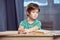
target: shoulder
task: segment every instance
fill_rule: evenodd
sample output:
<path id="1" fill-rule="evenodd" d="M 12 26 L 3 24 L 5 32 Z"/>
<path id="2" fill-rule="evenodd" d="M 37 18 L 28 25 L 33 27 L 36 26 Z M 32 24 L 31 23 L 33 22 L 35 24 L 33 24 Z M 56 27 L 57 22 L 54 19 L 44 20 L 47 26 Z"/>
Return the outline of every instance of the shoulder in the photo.
<path id="1" fill-rule="evenodd" d="M 41 23 L 41 21 L 40 20 L 36 20 L 37 23 Z"/>
<path id="2" fill-rule="evenodd" d="M 19 23 L 26 23 L 26 20 L 23 20 Z"/>
<path id="3" fill-rule="evenodd" d="M 42 24 L 40 20 L 36 20 L 36 24 L 42 25 Z"/>
<path id="4" fill-rule="evenodd" d="M 22 20 L 19 25 L 25 26 L 24 25 L 26 24 L 26 20 Z"/>

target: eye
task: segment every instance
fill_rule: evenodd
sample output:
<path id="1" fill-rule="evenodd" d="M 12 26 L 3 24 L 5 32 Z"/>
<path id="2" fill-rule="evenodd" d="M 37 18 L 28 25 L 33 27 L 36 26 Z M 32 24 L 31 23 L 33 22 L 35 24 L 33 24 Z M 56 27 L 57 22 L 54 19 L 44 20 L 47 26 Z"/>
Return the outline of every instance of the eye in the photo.
<path id="1" fill-rule="evenodd" d="M 36 12 L 31 12 L 34 13 Z"/>
<path id="2" fill-rule="evenodd" d="M 38 13 L 37 11 L 36 13 Z"/>

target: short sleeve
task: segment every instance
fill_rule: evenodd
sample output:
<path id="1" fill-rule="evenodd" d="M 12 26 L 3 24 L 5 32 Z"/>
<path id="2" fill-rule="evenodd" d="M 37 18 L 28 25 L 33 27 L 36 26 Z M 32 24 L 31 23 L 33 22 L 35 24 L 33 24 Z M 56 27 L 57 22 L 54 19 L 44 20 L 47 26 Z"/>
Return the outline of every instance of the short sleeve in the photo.
<path id="1" fill-rule="evenodd" d="M 42 25 L 40 21 L 38 21 L 36 26 L 38 26 L 39 31 L 41 29 L 41 25 Z"/>
<path id="2" fill-rule="evenodd" d="M 19 25 L 20 26 L 24 26 L 25 25 L 23 21 L 21 21 Z"/>

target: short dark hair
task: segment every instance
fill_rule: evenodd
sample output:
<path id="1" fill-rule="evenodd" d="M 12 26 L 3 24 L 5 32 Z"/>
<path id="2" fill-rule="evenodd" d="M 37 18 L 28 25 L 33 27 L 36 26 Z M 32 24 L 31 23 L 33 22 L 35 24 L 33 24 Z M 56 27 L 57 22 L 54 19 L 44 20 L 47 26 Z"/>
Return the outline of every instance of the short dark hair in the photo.
<path id="1" fill-rule="evenodd" d="M 34 3 L 32 3 L 28 4 L 28 6 L 26 7 L 26 11 L 29 13 L 33 10 L 38 9 L 38 12 L 40 12 L 40 9 L 38 5 Z M 28 16 L 28 15 L 27 14 L 27 16 Z"/>

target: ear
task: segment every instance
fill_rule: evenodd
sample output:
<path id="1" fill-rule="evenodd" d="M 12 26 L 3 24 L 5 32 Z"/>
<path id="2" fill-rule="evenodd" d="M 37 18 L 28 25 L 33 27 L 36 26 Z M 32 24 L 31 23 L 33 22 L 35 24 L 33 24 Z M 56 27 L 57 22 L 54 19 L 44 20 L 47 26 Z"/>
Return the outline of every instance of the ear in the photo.
<path id="1" fill-rule="evenodd" d="M 29 15 L 29 14 L 26 10 L 26 14 Z"/>

